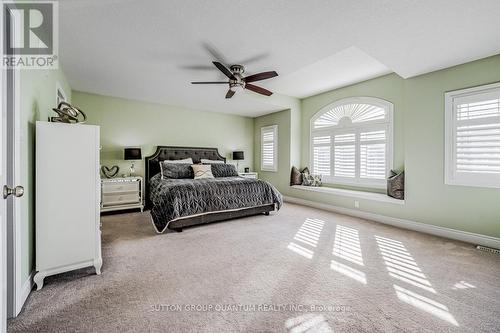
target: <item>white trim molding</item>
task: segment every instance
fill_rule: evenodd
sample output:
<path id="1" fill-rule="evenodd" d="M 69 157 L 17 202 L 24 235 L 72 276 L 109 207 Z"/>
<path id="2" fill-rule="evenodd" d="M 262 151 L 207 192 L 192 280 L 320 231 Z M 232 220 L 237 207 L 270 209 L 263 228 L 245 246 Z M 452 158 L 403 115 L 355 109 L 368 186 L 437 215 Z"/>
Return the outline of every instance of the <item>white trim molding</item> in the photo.
<path id="1" fill-rule="evenodd" d="M 477 245 L 481 245 L 493 248 L 500 249 L 500 238 L 464 231 L 457 230 L 414 221 L 393 217 L 357 210 L 331 205 L 293 197 L 285 196 L 284 199 L 287 202 L 324 210 L 365 219 L 401 228 L 420 232 L 437 236 L 456 240 Z"/>

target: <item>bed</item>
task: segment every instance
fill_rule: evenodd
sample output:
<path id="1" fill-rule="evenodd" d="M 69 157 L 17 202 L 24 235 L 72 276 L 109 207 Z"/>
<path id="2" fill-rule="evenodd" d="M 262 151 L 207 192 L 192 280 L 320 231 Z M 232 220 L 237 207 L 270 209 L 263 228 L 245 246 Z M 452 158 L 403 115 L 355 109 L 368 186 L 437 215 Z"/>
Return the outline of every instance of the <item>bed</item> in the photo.
<path id="1" fill-rule="evenodd" d="M 247 216 L 261 214 L 269 215 L 269 213 L 280 208 L 283 201 L 281 194 L 270 184 L 266 181 L 241 177 L 225 177 L 210 179 L 162 179 L 160 172 L 160 162 L 166 160 L 179 160 L 191 157 L 195 164 L 200 163 L 202 159 L 216 160 L 226 162 L 225 158 L 221 156 L 216 148 L 158 146 L 154 154 L 145 158 L 145 189 L 146 209 L 150 209 L 153 225 L 158 233 L 162 233 L 167 229 L 179 231 L 186 227 Z"/>

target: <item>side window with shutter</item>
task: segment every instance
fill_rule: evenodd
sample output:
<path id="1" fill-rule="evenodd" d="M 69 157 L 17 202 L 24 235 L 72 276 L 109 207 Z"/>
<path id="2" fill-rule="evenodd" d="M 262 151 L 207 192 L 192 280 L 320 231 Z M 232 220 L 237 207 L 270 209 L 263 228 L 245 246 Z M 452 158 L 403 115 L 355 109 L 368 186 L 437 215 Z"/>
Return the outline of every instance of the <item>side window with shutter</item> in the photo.
<path id="1" fill-rule="evenodd" d="M 445 93 L 446 107 L 445 130 L 446 134 L 445 141 L 445 184 L 456 185 L 486 187 L 500 187 L 500 83 Z"/>
<path id="2" fill-rule="evenodd" d="M 278 163 L 277 157 L 278 141 L 278 125 L 270 125 L 272 126 L 261 127 L 261 171 L 277 171 Z"/>

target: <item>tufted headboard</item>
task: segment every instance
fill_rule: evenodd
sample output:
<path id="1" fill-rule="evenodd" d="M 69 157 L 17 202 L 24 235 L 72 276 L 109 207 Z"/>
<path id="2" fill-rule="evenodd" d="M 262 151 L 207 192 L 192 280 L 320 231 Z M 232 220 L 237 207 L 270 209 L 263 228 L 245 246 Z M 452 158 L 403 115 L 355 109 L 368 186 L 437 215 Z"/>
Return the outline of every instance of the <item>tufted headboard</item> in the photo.
<path id="1" fill-rule="evenodd" d="M 145 194 L 146 208 L 150 208 L 149 187 L 149 179 L 160 172 L 160 166 L 158 162 L 166 160 L 177 160 L 192 157 L 194 164 L 200 163 L 202 159 L 221 160 L 226 162 L 226 158 L 220 155 L 217 148 L 182 147 L 170 146 L 158 146 L 154 154 L 145 158 Z"/>

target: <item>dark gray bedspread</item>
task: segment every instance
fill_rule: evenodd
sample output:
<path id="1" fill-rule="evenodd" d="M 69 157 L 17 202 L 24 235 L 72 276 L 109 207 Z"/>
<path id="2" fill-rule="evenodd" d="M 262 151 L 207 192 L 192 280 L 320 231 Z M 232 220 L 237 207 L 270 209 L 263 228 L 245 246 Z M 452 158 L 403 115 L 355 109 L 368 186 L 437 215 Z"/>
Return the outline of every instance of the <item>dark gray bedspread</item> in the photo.
<path id="1" fill-rule="evenodd" d="M 239 177 L 225 177 L 209 179 L 168 179 L 162 180 L 158 173 L 150 181 L 150 198 L 152 203 L 151 212 L 154 224 L 158 232 L 163 232 L 171 221 L 180 218 L 205 213 L 275 204 L 278 210 L 283 202 L 282 195 L 274 186 L 267 182 L 262 180 Z"/>

